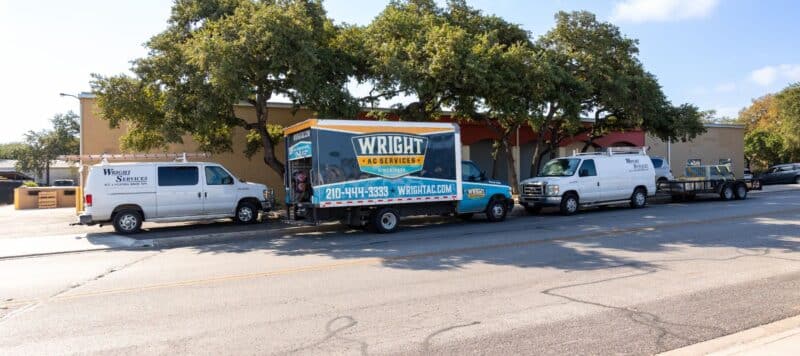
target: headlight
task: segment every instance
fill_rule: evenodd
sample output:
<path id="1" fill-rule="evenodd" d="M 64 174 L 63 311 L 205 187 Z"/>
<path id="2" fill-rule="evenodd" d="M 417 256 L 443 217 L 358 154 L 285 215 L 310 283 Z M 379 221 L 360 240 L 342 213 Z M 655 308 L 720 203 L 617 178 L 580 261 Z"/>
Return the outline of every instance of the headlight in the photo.
<path id="1" fill-rule="evenodd" d="M 559 193 L 559 186 L 557 185 L 547 185 L 545 195 L 552 196 L 557 196 Z"/>

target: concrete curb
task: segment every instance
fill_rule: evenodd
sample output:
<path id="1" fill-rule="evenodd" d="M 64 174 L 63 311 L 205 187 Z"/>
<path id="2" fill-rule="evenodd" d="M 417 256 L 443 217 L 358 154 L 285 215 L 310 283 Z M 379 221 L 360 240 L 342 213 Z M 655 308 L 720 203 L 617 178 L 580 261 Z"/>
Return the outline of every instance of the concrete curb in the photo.
<path id="1" fill-rule="evenodd" d="M 800 342 L 800 315 L 790 318 L 763 325 L 736 333 L 659 354 L 665 356 L 688 355 L 716 355 L 753 354 L 790 354 L 798 349 Z M 793 343 L 794 347 L 783 350 L 780 345 L 775 345 L 778 341 Z M 765 350 L 769 347 L 769 351 Z"/>

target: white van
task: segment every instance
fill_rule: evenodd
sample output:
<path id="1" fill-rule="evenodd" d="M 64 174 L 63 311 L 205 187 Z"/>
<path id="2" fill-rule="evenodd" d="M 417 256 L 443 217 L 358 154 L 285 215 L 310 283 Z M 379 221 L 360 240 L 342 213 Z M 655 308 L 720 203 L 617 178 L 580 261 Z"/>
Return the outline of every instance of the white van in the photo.
<path id="1" fill-rule="evenodd" d="M 118 233 L 134 233 L 140 229 L 143 221 L 154 222 L 169 222 L 231 218 L 240 223 L 256 223 L 260 211 L 272 209 L 272 195 L 265 185 L 238 180 L 226 169 L 217 163 L 179 162 L 103 163 L 90 167 L 84 190 L 84 210 L 79 216 L 79 224 L 91 225 L 111 222 Z"/>
<path id="2" fill-rule="evenodd" d="M 655 196 L 656 190 L 654 168 L 644 149 L 628 149 L 610 148 L 605 152 L 577 154 L 569 157 L 554 159 L 548 162 L 542 169 L 539 176 L 525 180 L 520 185 L 520 204 L 524 206 L 529 213 L 537 213 L 545 206 L 559 206 L 562 214 L 569 215 L 576 213 L 580 207 L 609 205 L 628 203 L 634 208 L 640 208 L 646 205 L 648 196 Z"/>

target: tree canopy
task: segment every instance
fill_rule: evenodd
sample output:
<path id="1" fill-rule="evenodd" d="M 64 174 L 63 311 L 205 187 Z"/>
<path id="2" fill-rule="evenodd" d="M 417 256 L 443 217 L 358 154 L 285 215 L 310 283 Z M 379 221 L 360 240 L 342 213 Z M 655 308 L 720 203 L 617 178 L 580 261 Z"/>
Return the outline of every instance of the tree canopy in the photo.
<path id="1" fill-rule="evenodd" d="M 795 83 L 774 94 L 769 94 L 757 99 L 753 100 L 751 105 L 740 112 L 736 121 L 745 125 L 746 129 L 745 138 L 745 156 L 753 169 L 763 170 L 772 165 L 782 163 L 800 161 L 800 83 Z"/>
<path id="2" fill-rule="evenodd" d="M 528 125 L 540 134 L 533 160 L 537 161 L 547 152 L 553 153 L 562 140 L 579 132 L 588 135 L 587 147 L 597 138 L 612 130 L 642 129 L 664 140 L 689 140 L 704 131 L 699 110 L 691 104 L 673 106 L 664 94 L 655 76 L 645 70 L 638 58 L 637 41 L 624 36 L 615 25 L 600 21 L 590 12 L 558 12 L 554 29 L 537 38 L 516 24 L 472 8 L 463 0 L 451 0 L 441 7 L 433 0 L 394 0 L 367 26 L 336 25 L 327 17 L 320 0 L 176 0 L 167 28 L 147 42 L 150 54 L 133 62 L 133 76 L 95 76 L 93 87 L 103 116 L 116 128 L 124 121 L 131 127 L 122 144 L 125 149 L 152 150 L 180 141 L 187 133 L 207 152 L 231 151 L 233 129 L 247 129 L 247 155 L 262 151 L 264 163 L 281 175 L 284 167 L 274 154 L 280 128 L 270 122 L 267 101 L 278 95 L 289 98 L 296 106 L 306 106 L 324 116 L 353 117 L 360 108 L 388 99 L 411 97 L 412 103 L 395 105 L 393 110 L 403 120 L 437 119 L 445 109 L 458 119 L 481 122 L 500 136 L 496 148 L 506 151 L 512 186 L 516 181 L 510 139 L 518 128 Z M 232 106 L 243 100 L 255 107 L 257 122 L 249 122 L 236 116 Z M 351 82 L 367 83 L 372 89 L 368 96 L 354 98 L 345 86 Z M 374 110 L 371 115 L 382 118 L 387 112 Z"/>
<path id="3" fill-rule="evenodd" d="M 297 106 L 308 106 L 323 115 L 353 116 L 359 107 L 344 87 L 351 77 L 357 74 L 357 64 L 339 37 L 342 28 L 335 26 L 327 16 L 319 0 L 283 0 L 263 1 L 241 0 L 179 0 L 173 6 L 168 28 L 155 36 L 146 44 L 150 51 L 149 55 L 133 62 L 132 77 L 124 75 L 106 77 L 97 74 L 92 84 L 103 116 L 116 128 L 124 120 L 132 126 L 123 142 L 123 148 L 145 150 L 161 148 L 170 143 L 182 143 L 182 136 L 188 133 L 199 144 L 201 150 L 212 152 L 230 151 L 232 147 L 232 130 L 238 127 L 249 131 L 247 153 L 251 155 L 260 149 L 263 153 L 263 161 L 279 175 L 283 174 L 284 166 L 275 156 L 274 147 L 279 139 L 278 128 L 270 126 L 267 102 L 277 94 L 288 98 Z M 244 100 L 256 109 L 256 122 L 250 122 L 236 116 L 233 107 Z"/>
<path id="4" fill-rule="evenodd" d="M 78 136 L 80 127 L 79 118 L 74 112 L 70 111 L 65 114 L 57 114 L 51 119 L 52 129 L 39 131 L 30 131 L 25 134 L 24 145 L 17 147 L 13 154 L 17 160 L 16 169 L 22 172 L 30 172 L 40 177 L 45 176 L 46 184 L 50 185 L 49 168 L 51 163 L 61 155 L 78 154 L 80 149 Z"/>

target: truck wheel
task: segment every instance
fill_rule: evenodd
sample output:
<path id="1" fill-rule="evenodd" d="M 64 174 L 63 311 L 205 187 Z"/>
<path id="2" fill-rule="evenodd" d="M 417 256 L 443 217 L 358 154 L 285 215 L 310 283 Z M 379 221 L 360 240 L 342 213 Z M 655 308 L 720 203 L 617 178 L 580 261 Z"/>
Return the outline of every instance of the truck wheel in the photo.
<path id="1" fill-rule="evenodd" d="M 542 209 L 542 206 L 532 205 L 534 206 L 526 206 L 525 209 L 528 214 L 533 215 L 540 213 Z"/>
<path id="2" fill-rule="evenodd" d="M 569 193 L 570 194 L 565 194 L 562 198 L 560 206 L 560 211 L 562 215 L 571 215 L 575 214 L 578 210 L 579 206 L 579 202 L 578 198 L 575 194 Z"/>
<path id="3" fill-rule="evenodd" d="M 137 211 L 133 210 L 124 210 L 117 212 L 114 216 L 113 221 L 113 225 L 116 232 L 122 234 L 129 234 L 138 232 L 140 230 L 142 223 L 142 218 L 141 214 Z"/>
<path id="4" fill-rule="evenodd" d="M 506 202 L 500 199 L 492 199 L 488 205 L 486 212 L 487 218 L 489 222 L 499 222 L 505 220 L 508 211 Z"/>
<path id="5" fill-rule="evenodd" d="M 642 208 L 646 206 L 647 200 L 647 196 L 645 192 L 642 188 L 636 188 L 631 196 L 630 205 L 631 208 Z"/>
<path id="6" fill-rule="evenodd" d="M 466 213 L 462 214 L 457 214 L 457 217 L 462 220 L 467 221 L 471 219 L 475 215 L 472 213 Z"/>
<path id="7" fill-rule="evenodd" d="M 731 200 L 735 197 L 735 193 L 733 189 L 730 184 L 725 184 L 720 192 L 720 197 L 724 200 Z"/>
<path id="8" fill-rule="evenodd" d="M 251 203 L 247 202 L 243 202 L 239 204 L 236 210 L 236 213 L 234 218 L 237 223 L 243 224 L 247 224 L 256 223 L 258 216 L 258 211 L 255 206 Z"/>
<path id="9" fill-rule="evenodd" d="M 747 198 L 748 190 L 745 184 L 744 183 L 740 183 L 736 185 L 735 194 L 736 199 L 741 200 L 743 200 Z"/>
<path id="10" fill-rule="evenodd" d="M 380 208 L 372 217 L 372 222 L 371 226 L 379 233 L 391 233 L 396 231 L 399 225 L 399 214 L 396 210 L 389 208 Z"/>

